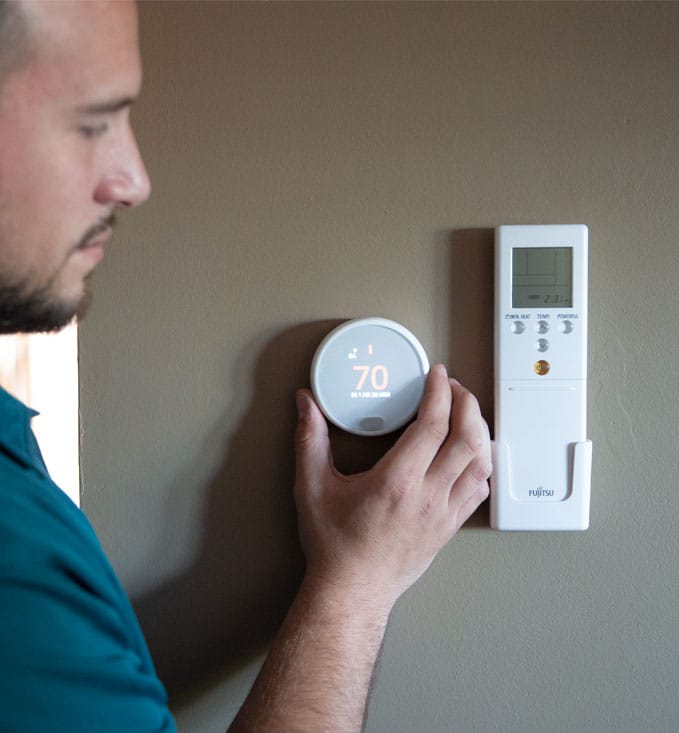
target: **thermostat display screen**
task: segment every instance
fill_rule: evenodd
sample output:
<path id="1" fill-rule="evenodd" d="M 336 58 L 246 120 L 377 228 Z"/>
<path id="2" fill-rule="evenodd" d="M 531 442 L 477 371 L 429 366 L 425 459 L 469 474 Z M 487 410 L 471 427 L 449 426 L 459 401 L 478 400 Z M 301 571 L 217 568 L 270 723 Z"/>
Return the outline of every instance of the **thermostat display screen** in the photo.
<path id="1" fill-rule="evenodd" d="M 393 323 L 382 319 L 364 319 L 350 322 L 332 332 L 319 348 L 312 370 L 312 388 L 321 408 L 330 420 L 348 431 L 360 434 L 382 434 L 396 429 L 413 417 L 421 400 L 428 363 L 419 342 L 407 331 L 395 324 L 396 330 L 389 325 Z"/>
<path id="2" fill-rule="evenodd" d="M 573 247 L 519 247 L 512 250 L 512 308 L 556 308 L 573 307 L 572 269 Z"/>

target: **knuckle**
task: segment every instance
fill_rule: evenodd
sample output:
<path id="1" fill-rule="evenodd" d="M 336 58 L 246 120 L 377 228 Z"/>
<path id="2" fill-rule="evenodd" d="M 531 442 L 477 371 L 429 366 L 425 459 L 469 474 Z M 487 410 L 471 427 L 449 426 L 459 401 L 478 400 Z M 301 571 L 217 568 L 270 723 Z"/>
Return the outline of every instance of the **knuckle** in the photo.
<path id="1" fill-rule="evenodd" d="M 447 438 L 449 433 L 449 425 L 447 420 L 439 419 L 431 419 L 425 421 L 423 426 L 430 436 L 440 444 L 444 442 Z"/>
<path id="2" fill-rule="evenodd" d="M 480 483 L 486 484 L 492 472 L 493 468 L 490 459 L 485 456 L 474 461 L 471 465 L 471 474 L 474 479 L 475 480 Z"/>
<path id="3" fill-rule="evenodd" d="M 476 493 L 476 495 L 479 504 L 486 500 L 489 497 L 490 491 L 489 485 L 487 479 L 480 482 L 479 483 Z"/>
<path id="4" fill-rule="evenodd" d="M 308 444 L 311 440 L 311 433 L 308 431 L 303 431 L 302 429 L 298 429 L 295 434 L 294 439 L 295 446 L 298 448 L 301 448 Z"/>
<path id="5" fill-rule="evenodd" d="M 304 420 L 299 422 L 294 434 L 294 442 L 297 447 L 303 447 L 313 442 L 314 438 L 314 432 L 311 426 L 307 420 Z"/>
<path id="6" fill-rule="evenodd" d="M 470 460 L 475 458 L 482 452 L 485 441 L 485 432 L 480 425 L 476 425 L 467 429 L 460 437 L 459 443 L 463 452 Z"/>
<path id="7" fill-rule="evenodd" d="M 380 495 L 394 506 L 398 505 L 402 501 L 414 491 L 417 481 L 416 471 L 410 466 L 405 467 L 401 466 L 397 471 L 392 467 L 385 471 L 377 472 L 373 473 L 373 479 L 372 484 L 376 495 Z"/>
<path id="8" fill-rule="evenodd" d="M 459 392 L 456 398 L 462 410 L 466 412 L 469 411 L 478 410 L 479 408 L 478 400 L 472 392 L 463 387 L 459 387 Z"/>
<path id="9" fill-rule="evenodd" d="M 408 472 L 398 477 L 397 479 L 390 483 L 388 487 L 389 493 L 394 504 L 397 504 L 401 502 L 407 497 L 411 495 L 416 488 L 419 482 L 413 472 Z"/>
<path id="10" fill-rule="evenodd" d="M 432 517 L 437 514 L 438 504 L 435 500 L 433 495 L 429 495 L 422 500 L 419 511 L 420 515 L 423 519 L 427 519 Z"/>

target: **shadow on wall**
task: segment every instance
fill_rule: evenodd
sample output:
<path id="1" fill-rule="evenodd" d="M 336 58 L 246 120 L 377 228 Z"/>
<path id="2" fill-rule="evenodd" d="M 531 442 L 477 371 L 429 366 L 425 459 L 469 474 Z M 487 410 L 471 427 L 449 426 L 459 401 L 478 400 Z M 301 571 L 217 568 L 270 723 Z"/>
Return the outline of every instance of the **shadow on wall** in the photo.
<path id="1" fill-rule="evenodd" d="M 271 340 L 259 356 L 251 388 L 252 400 L 235 433 L 224 437 L 227 454 L 207 486 L 197 490 L 204 505 L 200 544 L 195 561 L 186 571 L 135 602 L 135 608 L 150 647 L 158 673 L 168 690 L 173 706 L 191 696 L 193 689 L 215 675 L 227 676 L 242 665 L 269 640 L 280 623 L 300 579 L 304 561 L 297 541 L 296 520 L 292 490 L 294 475 L 293 435 L 295 427 L 294 388 L 308 383 L 308 367 L 315 345 L 334 324 L 316 323 L 288 329 Z"/>
<path id="2" fill-rule="evenodd" d="M 200 685 L 210 678 L 228 676 L 259 652 L 273 636 L 291 602 L 302 575 L 304 562 L 297 538 L 296 515 L 293 498 L 294 456 L 293 436 L 296 422 L 293 397 L 295 388 L 309 383 L 309 368 L 314 351 L 324 336 L 342 321 L 325 321 L 302 325 L 286 330 L 270 341 L 259 357 L 252 390 L 253 399 L 238 429 L 229 442 L 225 460 L 205 490 L 207 497 L 200 549 L 192 566 L 148 595 L 135 600 L 135 608 L 150 647 L 158 673 L 168 690 L 173 706 L 187 702 Z M 394 435 L 367 440 L 332 430 L 331 435 L 336 466 L 345 473 L 365 470 L 378 459 L 395 439 Z"/>
<path id="3" fill-rule="evenodd" d="M 448 237 L 450 264 L 450 345 L 448 359 L 449 372 L 477 396 L 483 416 L 490 426 L 491 438 L 493 432 L 494 374 L 494 232 L 492 228 L 454 230 Z M 489 504 L 487 500 L 468 521 L 466 526 L 489 527 Z"/>
<path id="4" fill-rule="evenodd" d="M 228 455 L 206 489 L 207 500 L 201 542 L 196 561 L 183 573 L 134 603 L 160 677 L 168 690 L 174 708 L 188 703 L 209 679 L 228 677 L 253 657 L 272 638 L 290 604 L 303 573 L 304 562 L 297 538 L 296 518 L 292 489 L 294 477 L 293 435 L 296 421 L 293 396 L 295 387 L 308 383 L 309 368 L 315 349 L 325 335 L 342 321 L 321 321 L 286 329 L 270 341 L 259 356 L 256 368 L 251 403 L 237 431 L 228 443 Z M 457 377 L 479 396 L 484 414 L 488 419 L 487 405 L 492 404 L 492 328 L 488 336 L 488 323 L 492 324 L 492 230 L 490 234 L 490 292 L 486 290 L 488 271 L 488 234 L 485 230 L 465 231 L 448 238 L 446 249 L 452 244 L 453 279 L 452 296 L 453 330 L 450 362 Z M 344 473 L 364 471 L 374 464 L 398 437 L 399 433 L 366 439 L 330 429 L 335 465 Z M 473 527 L 489 526 L 485 505 L 467 523 Z"/>
<path id="5" fill-rule="evenodd" d="M 494 336 L 494 229 L 466 229 L 453 231 L 449 238 L 450 248 L 450 332 L 449 369 L 465 386 L 477 396 L 484 417 L 492 427 L 493 414 Z"/>

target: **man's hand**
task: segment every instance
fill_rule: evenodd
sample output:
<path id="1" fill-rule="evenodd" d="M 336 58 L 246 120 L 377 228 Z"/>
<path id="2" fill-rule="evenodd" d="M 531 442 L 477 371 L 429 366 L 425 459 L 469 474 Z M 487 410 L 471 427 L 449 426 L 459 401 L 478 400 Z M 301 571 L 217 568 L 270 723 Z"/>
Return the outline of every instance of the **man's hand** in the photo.
<path id="1" fill-rule="evenodd" d="M 251 692 L 230 730 L 234 733 L 261 731 L 338 731 L 354 733 L 362 729 L 371 679 L 390 613 L 397 598 L 420 577 L 443 546 L 487 496 L 491 464 L 488 431 L 475 398 L 437 366 L 431 370 L 418 416 L 385 456 L 369 472 L 344 477 L 334 468 L 326 422 L 307 389 L 297 394 L 300 417 L 296 434 L 297 474 L 295 493 L 299 513 L 300 535 L 308 562 L 305 578 Z"/>
<path id="2" fill-rule="evenodd" d="M 295 492 L 299 515 L 301 540 L 307 559 L 307 577 L 326 586 L 333 586 L 377 605 L 391 606 L 401 594 L 421 576 L 435 556 L 487 496 L 491 462 L 488 430 L 475 398 L 456 381 L 448 379 L 445 368 L 439 365 L 430 371 L 418 416 L 388 453 L 368 472 L 351 476 L 342 475 L 334 467 L 325 419 L 307 391 L 298 392 L 300 419 L 296 435 L 297 473 Z"/>

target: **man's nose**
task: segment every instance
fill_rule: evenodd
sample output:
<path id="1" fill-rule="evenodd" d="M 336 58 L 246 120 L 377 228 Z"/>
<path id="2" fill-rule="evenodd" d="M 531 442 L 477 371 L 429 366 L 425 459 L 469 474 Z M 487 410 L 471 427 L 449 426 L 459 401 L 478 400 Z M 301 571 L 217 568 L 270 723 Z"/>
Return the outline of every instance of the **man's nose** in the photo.
<path id="1" fill-rule="evenodd" d="M 149 196 L 151 192 L 151 183 L 133 133 L 129 128 L 123 142 L 112 151 L 107 166 L 95 191 L 95 200 L 99 203 L 127 208 L 136 206 L 144 202 Z"/>

